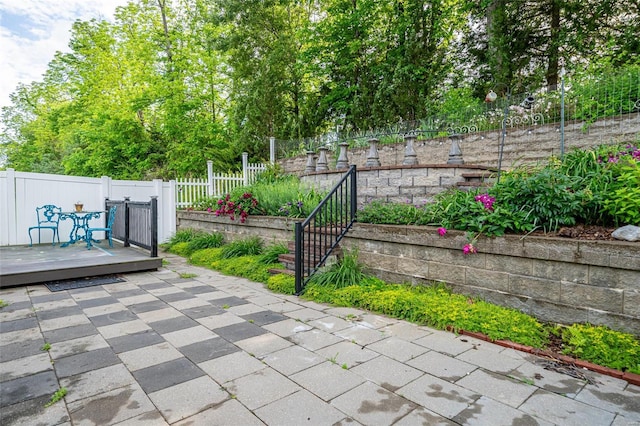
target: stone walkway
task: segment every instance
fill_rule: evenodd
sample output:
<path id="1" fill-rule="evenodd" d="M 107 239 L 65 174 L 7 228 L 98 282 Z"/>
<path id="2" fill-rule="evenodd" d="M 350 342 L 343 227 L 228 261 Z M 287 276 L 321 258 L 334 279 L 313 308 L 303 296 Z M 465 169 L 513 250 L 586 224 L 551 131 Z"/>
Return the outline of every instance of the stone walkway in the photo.
<path id="1" fill-rule="evenodd" d="M 0 298 L 10 304 L 0 310 L 0 425 L 13 425 L 279 425 L 523 425 L 640 425 L 640 388 L 621 380 L 587 371 L 583 372 L 594 384 L 542 368 L 544 359 L 485 342 L 353 309 L 336 308 L 273 293 L 257 283 L 189 265 L 182 258 L 166 254 L 167 265 L 158 271 L 125 275 L 126 282 L 53 293 L 41 285 L 0 290 Z M 65 398 L 45 409 L 45 405 L 58 388 L 67 388 Z"/>

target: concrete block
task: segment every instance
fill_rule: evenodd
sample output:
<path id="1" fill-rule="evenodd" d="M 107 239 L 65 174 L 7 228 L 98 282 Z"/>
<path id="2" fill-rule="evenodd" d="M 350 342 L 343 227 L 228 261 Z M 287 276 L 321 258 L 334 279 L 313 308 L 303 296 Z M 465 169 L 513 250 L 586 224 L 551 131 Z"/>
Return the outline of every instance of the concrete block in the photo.
<path id="1" fill-rule="evenodd" d="M 520 275 L 531 275 L 533 270 L 533 259 L 505 256 L 499 256 L 490 254 L 486 254 L 486 268 L 490 270 L 505 272 Z"/>
<path id="2" fill-rule="evenodd" d="M 420 167 L 421 168 L 405 168 L 401 170 L 401 176 L 404 177 L 426 177 L 428 172 L 428 170 L 425 166 L 424 168 Z"/>
<path id="3" fill-rule="evenodd" d="M 598 309 L 612 312 L 623 313 L 623 290 L 612 289 L 581 284 L 577 284 L 563 281 L 561 284 L 561 293 L 560 302 L 568 305 Z"/>
<path id="4" fill-rule="evenodd" d="M 466 272 L 466 277 L 465 284 L 468 285 L 502 291 L 506 292 L 509 291 L 509 273 L 473 268 L 468 268 Z"/>
<path id="5" fill-rule="evenodd" d="M 451 283 L 464 283 L 465 281 L 466 267 L 462 266 L 455 266 L 450 264 L 428 261 L 428 275 L 429 279 L 448 282 Z"/>
<path id="6" fill-rule="evenodd" d="M 624 290 L 623 295 L 623 300 L 624 300 L 622 313 L 640 318 L 640 290 Z"/>
<path id="7" fill-rule="evenodd" d="M 400 194 L 399 188 L 397 187 L 393 187 L 385 185 L 379 185 L 377 188 L 377 194 L 379 197 L 382 196 L 395 196 Z"/>
<path id="8" fill-rule="evenodd" d="M 398 179 L 402 178 L 402 170 L 400 169 L 388 169 L 386 170 L 379 170 L 379 176 L 382 180 L 382 178 L 386 178 L 390 180 L 393 179 L 397 180 Z"/>
<path id="9" fill-rule="evenodd" d="M 438 176 L 417 176 L 413 178 L 413 185 L 415 186 L 438 187 L 439 187 L 440 183 L 440 177 Z"/>
<path id="10" fill-rule="evenodd" d="M 511 292 L 517 295 L 522 295 L 542 300 L 560 302 L 561 298 L 561 289 L 560 282 L 544 279 L 519 275 L 510 275 L 509 288 Z"/>
<path id="11" fill-rule="evenodd" d="M 533 276 L 560 281 L 565 281 L 584 284 L 588 283 L 588 266 L 573 263 L 559 262 L 548 260 L 540 260 L 534 259 L 532 262 Z"/>
<path id="12" fill-rule="evenodd" d="M 414 277 L 428 278 L 428 263 L 423 260 L 416 259 L 410 258 L 404 258 L 400 257 L 402 258 L 398 258 L 397 265 L 399 273 L 408 275 Z"/>

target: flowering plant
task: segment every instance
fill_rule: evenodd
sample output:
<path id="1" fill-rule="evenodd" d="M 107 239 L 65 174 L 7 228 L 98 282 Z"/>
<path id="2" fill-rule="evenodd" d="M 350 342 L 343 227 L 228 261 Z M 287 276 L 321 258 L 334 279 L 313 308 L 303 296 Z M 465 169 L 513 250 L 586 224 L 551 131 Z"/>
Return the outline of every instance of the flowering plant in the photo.
<path id="1" fill-rule="evenodd" d="M 247 217 L 252 211 L 257 209 L 258 202 L 252 194 L 248 192 L 244 192 L 241 196 L 234 198 L 229 194 L 217 201 L 218 208 L 213 212 L 216 216 L 229 216 L 230 220 L 235 220 L 236 216 L 240 218 L 240 223 L 244 223 Z M 206 211 L 211 212 L 213 211 L 210 207 Z"/>

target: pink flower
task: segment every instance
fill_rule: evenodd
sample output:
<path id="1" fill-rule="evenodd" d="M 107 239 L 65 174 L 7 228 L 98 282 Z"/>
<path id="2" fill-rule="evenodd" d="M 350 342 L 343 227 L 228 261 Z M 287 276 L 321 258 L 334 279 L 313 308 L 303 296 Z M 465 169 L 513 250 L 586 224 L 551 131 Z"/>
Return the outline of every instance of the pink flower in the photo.
<path id="1" fill-rule="evenodd" d="M 463 247 L 463 252 L 465 255 L 470 254 L 477 253 L 477 250 L 473 244 L 469 243 Z"/>
<path id="2" fill-rule="evenodd" d="M 443 227 L 439 227 L 438 230 L 438 232 L 440 236 L 444 236 L 447 232 L 447 229 Z"/>

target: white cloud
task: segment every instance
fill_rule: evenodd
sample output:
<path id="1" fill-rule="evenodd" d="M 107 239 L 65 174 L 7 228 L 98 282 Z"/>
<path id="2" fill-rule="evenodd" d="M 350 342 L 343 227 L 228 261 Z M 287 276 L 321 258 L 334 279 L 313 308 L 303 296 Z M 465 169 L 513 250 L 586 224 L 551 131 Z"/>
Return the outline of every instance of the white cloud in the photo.
<path id="1" fill-rule="evenodd" d="M 35 81 L 40 81 L 56 51 L 69 51 L 68 46 L 72 24 L 76 20 L 105 19 L 112 20 L 116 7 L 127 4 L 126 0 L 0 0 L 0 57 L 2 65 L 0 69 L 0 107 L 10 105 L 9 95 L 17 88 L 19 83 L 30 84 Z"/>

